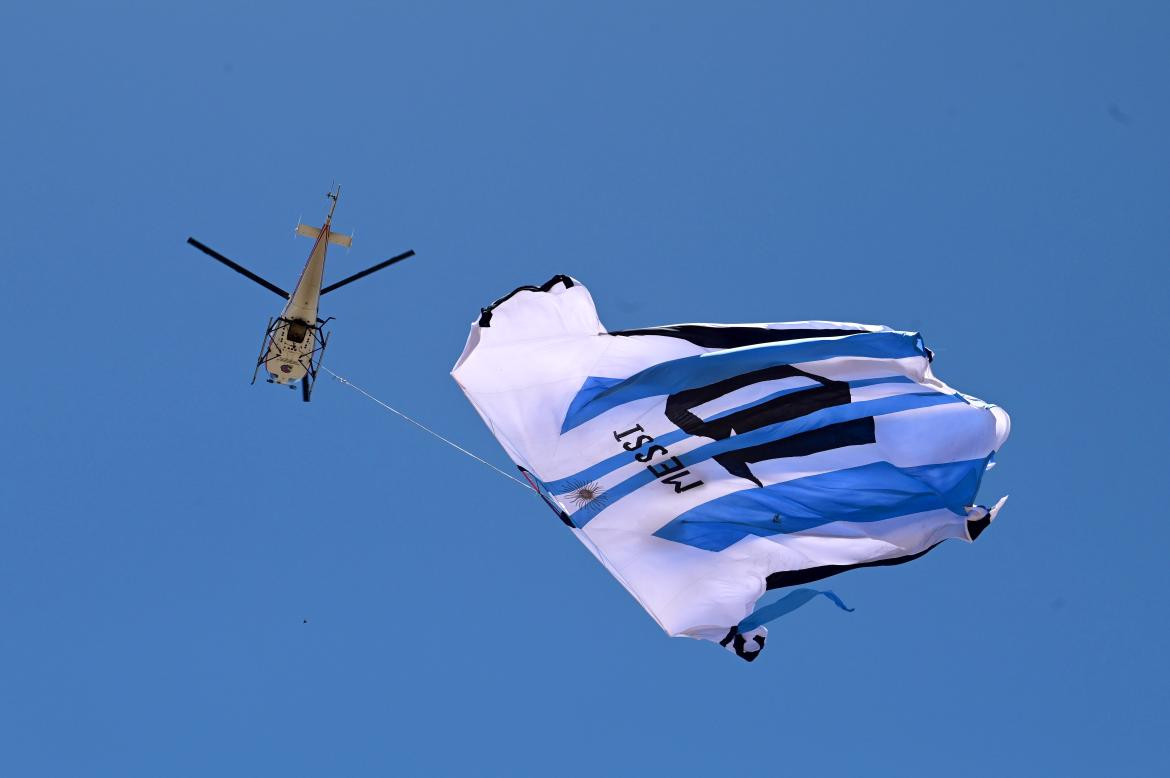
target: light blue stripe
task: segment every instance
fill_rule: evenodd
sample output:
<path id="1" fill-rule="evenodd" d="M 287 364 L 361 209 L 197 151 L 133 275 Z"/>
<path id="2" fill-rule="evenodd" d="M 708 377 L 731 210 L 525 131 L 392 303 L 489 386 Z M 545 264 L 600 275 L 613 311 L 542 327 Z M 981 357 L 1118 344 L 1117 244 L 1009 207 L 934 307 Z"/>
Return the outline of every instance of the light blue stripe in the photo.
<path id="1" fill-rule="evenodd" d="M 717 420 L 734 414 L 757 405 L 762 405 L 783 396 L 811 389 L 818 388 L 821 384 L 814 382 L 809 385 L 791 388 L 783 389 L 762 398 L 732 409 L 718 413 L 705 421 L 712 421 Z M 851 381 L 847 383 L 851 389 L 874 385 L 904 383 L 916 383 L 913 379 L 903 376 L 892 376 Z"/>
<path id="2" fill-rule="evenodd" d="M 729 416 L 751 407 L 764 404 L 784 396 L 821 387 L 820 383 L 809 379 L 809 383 L 800 386 L 785 388 L 740 406 L 723 411 L 706 418 L 705 421 L 712 421 Z"/>
<path id="3" fill-rule="evenodd" d="M 897 383 L 917 383 L 914 379 L 904 375 L 895 375 L 853 380 L 848 382 L 851 389 L 874 385 Z"/>
<path id="4" fill-rule="evenodd" d="M 762 537 L 806 531 L 835 521 L 871 522 L 934 510 L 946 509 L 959 516 L 965 515 L 965 506 L 973 504 L 988 458 L 974 460 L 901 468 L 886 461 L 820 474 L 726 495 L 698 506 L 680 515 L 653 534 L 658 537 L 711 551 L 720 551 L 750 535 Z"/>
<path id="5" fill-rule="evenodd" d="M 832 590 L 820 590 L 805 588 L 793 590 L 780 599 L 758 608 L 751 614 L 743 619 L 737 626 L 739 633 L 744 634 L 796 610 L 819 595 L 823 595 L 841 609 L 851 613 L 854 609 L 848 607 Z"/>
<path id="6" fill-rule="evenodd" d="M 599 394 L 621 383 L 626 379 L 589 376 L 585 381 L 574 397 L 567 412 L 567 416 L 572 416 L 576 414 Z"/>
<path id="7" fill-rule="evenodd" d="M 740 374 L 774 366 L 843 357 L 901 358 L 926 355 L 920 336 L 914 333 L 878 332 L 857 334 L 844 337 L 761 345 L 686 357 L 654 365 L 614 385 L 599 389 L 599 385 L 587 383 L 581 389 L 594 395 L 584 403 L 574 400 L 560 432 L 566 432 L 618 406 L 644 398 L 669 394 L 717 382 Z"/>
<path id="8" fill-rule="evenodd" d="M 675 443 L 689 437 L 687 432 L 680 430 L 675 430 L 658 437 L 637 449 L 629 451 L 621 450 L 621 452 L 572 475 L 548 483 L 549 489 L 555 494 L 563 494 L 581 484 L 587 484 L 600 479 L 622 467 L 636 461 L 633 455 L 642 453 L 655 444 L 668 448 Z"/>
<path id="9" fill-rule="evenodd" d="M 912 393 L 830 407 L 798 418 L 767 426 L 725 439 L 706 444 L 678 457 L 687 465 L 693 465 L 723 453 L 757 445 L 840 422 L 951 403 L 965 402 L 959 396 L 929 391 Z M 582 528 L 602 509 L 612 505 L 618 500 L 656 479 L 647 469 L 641 467 L 637 473 L 607 490 L 604 505 L 591 504 L 583 507 L 573 514 L 574 525 Z"/>
<path id="10" fill-rule="evenodd" d="M 590 483 L 606 476 L 631 462 L 634 454 L 641 453 L 655 443 L 667 447 L 689 436 L 679 429 L 656 437 L 653 442 L 629 452 L 618 453 L 571 475 L 548 483 L 549 489 L 555 494 L 563 494 L 578 485 Z M 813 383 L 812 385 L 782 390 L 763 398 L 713 416 L 712 421 L 770 401 L 784 395 L 817 387 L 821 384 Z M 912 378 L 899 375 L 849 381 L 850 389 L 879 384 L 902 383 L 916 383 Z M 617 381 L 621 379 L 589 378 L 584 386 L 589 387 L 591 382 Z"/>

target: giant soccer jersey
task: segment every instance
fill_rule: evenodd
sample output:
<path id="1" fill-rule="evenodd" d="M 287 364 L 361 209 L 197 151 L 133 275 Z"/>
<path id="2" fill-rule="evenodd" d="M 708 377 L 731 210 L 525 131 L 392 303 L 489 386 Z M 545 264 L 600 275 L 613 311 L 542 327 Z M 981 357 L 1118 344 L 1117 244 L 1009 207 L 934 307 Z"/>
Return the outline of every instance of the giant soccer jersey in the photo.
<path id="1" fill-rule="evenodd" d="M 589 290 L 568 276 L 557 276 L 542 286 L 518 289 L 480 312 L 452 374 L 505 450 L 577 536 L 669 635 L 714 640 L 750 661 L 764 645 L 767 619 L 778 606 L 755 607 L 767 590 L 806 584 L 853 568 L 894 564 L 918 557 L 949 537 L 972 541 L 999 512 L 975 504 L 982 476 L 1008 435 L 1009 417 L 1002 409 L 950 388 L 931 373 L 932 355 L 918 334 L 870 325 L 816 321 L 744 325 L 686 324 L 610 332 L 599 322 Z M 803 589 L 793 596 L 801 603 L 817 591 Z"/>

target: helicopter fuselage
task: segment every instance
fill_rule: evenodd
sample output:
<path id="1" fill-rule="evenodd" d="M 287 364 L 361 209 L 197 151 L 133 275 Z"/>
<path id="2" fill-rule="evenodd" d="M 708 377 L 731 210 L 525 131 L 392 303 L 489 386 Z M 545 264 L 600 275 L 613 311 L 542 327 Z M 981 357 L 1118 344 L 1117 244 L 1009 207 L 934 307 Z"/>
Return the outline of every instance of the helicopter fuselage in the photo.
<path id="1" fill-rule="evenodd" d="M 328 219 L 321 228 L 297 283 L 277 321 L 277 326 L 271 328 L 267 351 L 264 358 L 264 365 L 274 383 L 291 384 L 303 378 L 306 374 L 316 343 L 313 330 L 317 327 L 319 299 L 330 232 L 330 223 Z"/>

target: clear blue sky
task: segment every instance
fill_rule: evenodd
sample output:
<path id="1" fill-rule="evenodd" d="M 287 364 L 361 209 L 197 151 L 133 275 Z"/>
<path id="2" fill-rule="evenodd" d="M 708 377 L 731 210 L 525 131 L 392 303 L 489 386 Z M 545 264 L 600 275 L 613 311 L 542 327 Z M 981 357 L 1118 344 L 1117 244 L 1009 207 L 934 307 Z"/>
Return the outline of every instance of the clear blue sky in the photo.
<path id="1" fill-rule="evenodd" d="M 430 773 L 947 775 L 1160 774 L 1168 755 L 1167 404 L 1152 395 L 1167 384 L 1167 263 L 1170 258 L 1170 9 L 1162 2 L 804 2 L 751 3 L 205 4 L 189 7 L 20 4 L 6 8 L 0 66 L 5 363 L 0 491 L 0 770 L 5 775 L 354 775 Z M 832 582 L 856 613 L 818 602 L 776 624 L 765 656 L 751 666 L 702 642 L 668 639 L 536 498 L 327 380 L 307 407 L 294 392 L 248 382 L 264 325 L 280 301 L 183 245 L 192 234 L 282 285 L 292 284 L 309 246 L 291 236 L 295 220 L 320 221 L 331 181 L 344 184 L 336 226 L 357 231 L 353 252 L 330 255 L 331 279 L 411 247 L 419 257 L 325 299 L 334 322 L 328 365 L 503 465 L 506 460 L 448 374 L 478 308 L 515 287 L 567 272 L 588 285 L 611 329 L 684 321 L 854 320 L 923 331 L 944 380 L 1009 409 L 1015 429 L 982 496 L 1012 495 L 999 521 L 973 546 L 953 542 L 910 566 L 851 573 Z"/>

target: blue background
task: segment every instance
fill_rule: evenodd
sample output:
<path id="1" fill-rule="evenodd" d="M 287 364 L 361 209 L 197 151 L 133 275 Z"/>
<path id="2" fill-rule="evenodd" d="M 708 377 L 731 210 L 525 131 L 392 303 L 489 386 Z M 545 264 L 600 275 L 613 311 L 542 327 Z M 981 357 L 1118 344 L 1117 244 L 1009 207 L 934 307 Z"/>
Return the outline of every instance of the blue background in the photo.
<path id="1" fill-rule="evenodd" d="M 1040 774 L 1160 774 L 1168 757 L 1166 432 L 1166 269 L 1170 254 L 1170 6 L 1155 2 L 808 2 L 767 3 L 391 4 L 7 5 L 0 59 L 5 357 L 0 542 L 0 772 L 6 775 L 350 775 L 412 773 Z M 775 625 L 765 655 L 751 666 L 704 642 L 668 639 L 535 497 L 327 379 L 308 406 L 293 391 L 247 383 L 265 322 L 281 301 L 183 244 L 192 234 L 284 287 L 292 284 L 310 244 L 291 235 L 297 219 L 319 224 L 331 180 L 344 184 L 335 226 L 357 232 L 353 252 L 333 251 L 326 274 L 333 280 L 410 247 L 419 257 L 325 298 L 324 315 L 336 315 L 327 365 L 504 466 L 504 456 L 448 375 L 478 308 L 515 287 L 569 272 L 589 286 L 610 329 L 686 321 L 848 320 L 922 331 L 946 382 L 1008 408 L 1015 428 L 981 494 L 1013 496 L 999 521 L 973 546 L 952 542 L 912 565 L 846 574 L 832 585 L 857 612 L 845 615 L 821 599 Z"/>

